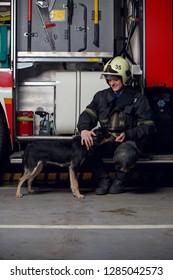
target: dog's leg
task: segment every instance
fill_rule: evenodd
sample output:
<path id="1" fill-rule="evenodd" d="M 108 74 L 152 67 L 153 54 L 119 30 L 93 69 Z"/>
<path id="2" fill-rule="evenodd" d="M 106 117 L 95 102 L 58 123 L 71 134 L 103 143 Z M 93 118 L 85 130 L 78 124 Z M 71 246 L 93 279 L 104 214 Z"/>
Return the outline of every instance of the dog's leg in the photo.
<path id="1" fill-rule="evenodd" d="M 31 175 L 31 171 L 27 169 L 26 168 L 23 175 L 19 180 L 19 181 L 16 192 L 16 196 L 17 198 L 21 198 L 22 197 L 21 188 L 21 187 L 25 181 L 29 179 Z"/>
<path id="2" fill-rule="evenodd" d="M 33 193 L 35 191 L 33 190 L 32 189 L 32 183 L 34 179 L 41 171 L 43 167 L 43 162 L 41 161 L 39 161 L 37 165 L 32 172 L 31 175 L 28 180 L 28 191 L 29 193 Z"/>
<path id="3" fill-rule="evenodd" d="M 70 185 L 72 192 L 74 196 L 81 199 L 85 198 L 85 196 L 81 194 L 80 195 L 78 181 L 76 173 L 75 173 L 73 168 L 71 164 L 69 167 L 70 183 Z"/>

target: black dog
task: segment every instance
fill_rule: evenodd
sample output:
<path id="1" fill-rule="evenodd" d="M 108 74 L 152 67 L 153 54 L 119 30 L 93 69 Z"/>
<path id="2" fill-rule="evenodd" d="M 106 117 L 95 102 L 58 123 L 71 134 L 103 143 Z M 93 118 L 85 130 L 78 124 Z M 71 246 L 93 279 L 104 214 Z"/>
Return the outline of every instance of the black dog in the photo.
<path id="1" fill-rule="evenodd" d="M 40 173 L 42 169 L 45 164 L 54 164 L 62 167 L 69 166 L 70 185 L 73 195 L 78 198 L 84 198 L 84 195 L 80 194 L 78 184 L 77 175 L 79 168 L 82 163 L 86 158 L 89 152 L 84 145 L 81 145 L 81 136 L 75 136 L 70 140 L 51 140 L 53 141 L 45 140 L 35 141 L 28 145 L 25 151 L 23 156 L 24 174 L 20 179 L 17 188 L 16 195 L 17 199 L 22 197 L 21 190 L 21 186 L 27 179 L 28 183 L 28 192 L 32 194 L 32 183 L 35 177 Z M 114 141 L 114 137 L 104 128 L 100 128 L 94 131 L 96 135 L 94 138 L 94 142 L 93 149 L 107 142 Z"/>

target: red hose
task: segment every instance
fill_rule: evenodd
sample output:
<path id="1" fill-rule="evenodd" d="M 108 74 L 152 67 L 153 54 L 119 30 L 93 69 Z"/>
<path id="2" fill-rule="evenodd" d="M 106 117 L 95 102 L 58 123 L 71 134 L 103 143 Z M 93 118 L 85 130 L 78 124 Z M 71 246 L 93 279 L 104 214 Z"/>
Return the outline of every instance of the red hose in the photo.
<path id="1" fill-rule="evenodd" d="M 31 21 L 32 19 L 32 0 L 28 0 L 28 21 Z"/>
<path id="2" fill-rule="evenodd" d="M 32 0 L 28 0 L 28 34 L 27 47 L 27 51 L 31 51 L 31 45 L 32 29 L 31 31 L 32 27 Z"/>

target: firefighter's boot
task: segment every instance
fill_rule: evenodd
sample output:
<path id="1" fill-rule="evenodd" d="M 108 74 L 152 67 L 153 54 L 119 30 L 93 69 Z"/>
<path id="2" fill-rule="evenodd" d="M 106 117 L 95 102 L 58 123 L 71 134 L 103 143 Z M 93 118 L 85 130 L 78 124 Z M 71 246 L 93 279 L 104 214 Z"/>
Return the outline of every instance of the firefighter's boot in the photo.
<path id="1" fill-rule="evenodd" d="M 98 186 L 95 190 L 95 194 L 98 195 L 104 195 L 108 194 L 109 189 L 111 182 L 110 184 L 110 179 L 107 177 L 100 179 L 99 184 L 98 182 Z"/>
<path id="2" fill-rule="evenodd" d="M 109 194 L 119 194 L 124 192 L 125 190 L 125 186 L 121 180 L 119 179 L 115 179 L 109 189 Z"/>
<path id="3" fill-rule="evenodd" d="M 130 179 L 131 177 L 131 172 L 123 173 L 125 172 L 118 171 L 116 173 L 117 175 L 116 179 L 115 179 L 110 187 L 109 192 L 109 194 L 119 194 L 125 192 L 125 189 L 126 185 Z"/>

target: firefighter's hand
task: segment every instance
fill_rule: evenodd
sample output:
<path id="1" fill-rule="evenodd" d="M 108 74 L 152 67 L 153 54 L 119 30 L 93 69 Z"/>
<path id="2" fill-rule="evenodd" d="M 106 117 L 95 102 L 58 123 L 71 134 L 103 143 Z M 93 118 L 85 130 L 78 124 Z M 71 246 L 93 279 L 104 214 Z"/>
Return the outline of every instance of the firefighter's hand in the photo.
<path id="1" fill-rule="evenodd" d="M 87 150 L 91 149 L 91 147 L 92 147 L 94 143 L 93 140 L 93 136 L 97 136 L 96 135 L 93 131 L 83 130 L 81 132 L 81 144 L 84 145 L 85 143 Z"/>
<path id="2" fill-rule="evenodd" d="M 121 143 L 125 140 L 125 133 L 124 132 L 122 133 L 118 136 L 117 136 L 115 141 Z"/>

